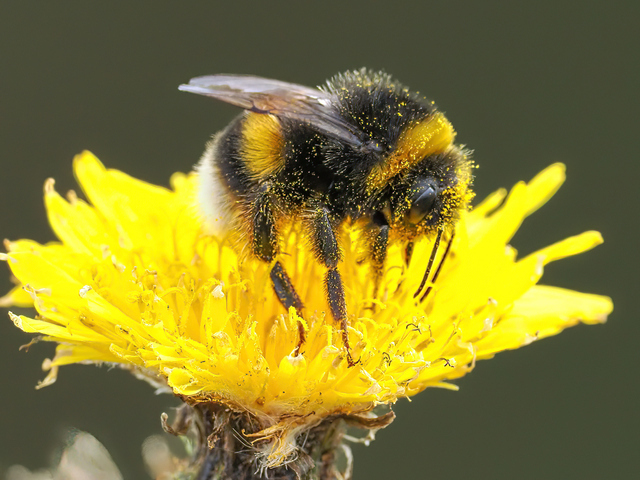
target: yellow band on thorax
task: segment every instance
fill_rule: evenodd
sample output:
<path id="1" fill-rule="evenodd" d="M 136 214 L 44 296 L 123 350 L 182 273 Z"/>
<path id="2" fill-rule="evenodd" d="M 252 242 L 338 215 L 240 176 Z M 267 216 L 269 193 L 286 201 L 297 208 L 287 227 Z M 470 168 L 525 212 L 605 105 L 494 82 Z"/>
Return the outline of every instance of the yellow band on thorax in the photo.
<path id="1" fill-rule="evenodd" d="M 412 167 L 427 156 L 444 152 L 451 146 L 455 137 L 455 131 L 450 123 L 443 114 L 438 112 L 431 116 L 406 128 L 401 134 L 395 149 L 383 162 L 372 169 L 367 180 L 367 188 L 369 192 L 382 187 L 395 175 Z"/>
<path id="2" fill-rule="evenodd" d="M 284 167 L 284 158 L 283 153 L 284 141 L 279 120 L 274 115 L 264 114 L 248 113 L 243 123 L 242 132 L 241 154 L 246 167 L 255 177 L 267 177 L 275 174 Z"/>

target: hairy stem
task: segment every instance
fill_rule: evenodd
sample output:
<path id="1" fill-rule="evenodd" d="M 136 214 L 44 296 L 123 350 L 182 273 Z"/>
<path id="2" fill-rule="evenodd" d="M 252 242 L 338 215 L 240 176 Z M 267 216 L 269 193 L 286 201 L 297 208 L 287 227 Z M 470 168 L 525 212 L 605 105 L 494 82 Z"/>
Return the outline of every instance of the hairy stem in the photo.
<path id="1" fill-rule="evenodd" d="M 199 480 L 344 480 L 350 477 L 350 465 L 346 467 L 347 472 L 341 472 L 337 464 L 351 459 L 350 452 L 342 442 L 346 426 L 345 420 L 338 417 L 330 417 L 319 424 L 304 431 L 296 440 L 298 448 L 295 454 L 283 465 L 266 469 L 260 460 L 260 442 L 253 441 L 250 435 L 264 428 L 252 416 L 245 412 L 236 412 L 221 404 L 215 403 L 206 403 L 192 407 L 184 405 L 172 427 L 167 425 L 164 417 L 165 430 L 173 434 L 184 434 L 188 429 L 195 438 L 195 448 L 188 470 L 190 474 L 187 478 Z"/>

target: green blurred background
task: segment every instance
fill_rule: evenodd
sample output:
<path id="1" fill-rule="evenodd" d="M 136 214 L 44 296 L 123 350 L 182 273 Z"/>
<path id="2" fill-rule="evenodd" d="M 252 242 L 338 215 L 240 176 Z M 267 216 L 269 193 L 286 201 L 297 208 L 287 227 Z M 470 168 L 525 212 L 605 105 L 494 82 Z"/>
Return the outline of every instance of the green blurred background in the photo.
<path id="1" fill-rule="evenodd" d="M 543 282 L 613 296 L 616 308 L 606 326 L 579 326 L 554 337 L 480 363 L 472 374 L 458 381 L 460 393 L 434 389 L 396 405 L 397 420 L 370 447 L 355 446 L 355 479 L 623 479 L 636 477 L 639 466 L 638 366 L 638 302 L 638 181 L 640 170 L 637 142 L 640 72 L 639 6 L 637 2 L 579 2 L 564 0 L 525 2 L 300 2 L 156 2 L 36 1 L 0 2 L 0 237 L 51 240 L 41 199 L 43 180 L 54 176 L 60 191 L 75 188 L 70 159 L 83 149 L 91 149 L 106 165 L 165 186 L 172 171 L 188 171 L 197 160 L 210 134 L 222 128 L 237 112 L 234 108 L 176 90 L 193 76 L 215 73 L 251 73 L 315 86 L 339 71 L 365 66 L 385 70 L 436 101 L 456 126 L 459 140 L 475 150 L 479 199 L 498 187 L 529 179 L 552 161 L 566 162 L 569 180 L 552 201 L 526 222 L 513 243 L 523 253 L 589 229 L 601 230 L 607 242 L 592 252 L 548 266 Z M 160 432 L 160 413 L 177 404 L 170 396 L 155 396 L 151 388 L 118 369 L 72 366 L 62 369 L 57 384 L 35 392 L 42 360 L 53 353 L 53 345 L 38 344 L 27 353 L 17 351 L 30 338 L 15 328 L 2 310 L 0 328 L 0 472 L 13 463 L 45 468 L 71 426 L 91 433 L 106 445 L 127 479 L 145 479 L 139 445 L 147 435 Z M 1 265 L 0 290 L 9 290 L 8 269 Z"/>

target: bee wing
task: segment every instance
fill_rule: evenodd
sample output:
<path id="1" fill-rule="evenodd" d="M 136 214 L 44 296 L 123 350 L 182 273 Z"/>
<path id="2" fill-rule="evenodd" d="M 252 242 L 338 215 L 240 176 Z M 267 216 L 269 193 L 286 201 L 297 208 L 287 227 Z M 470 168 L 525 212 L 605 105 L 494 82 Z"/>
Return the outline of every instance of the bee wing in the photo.
<path id="1" fill-rule="evenodd" d="M 336 97 L 325 91 L 291 83 L 247 75 L 227 75 L 222 74 L 192 78 L 189 83 L 180 86 L 178 90 L 209 96 L 256 113 L 269 114 L 301 121 L 311 125 L 321 132 L 356 147 L 361 148 L 364 144 L 360 137 L 358 129 L 343 119 L 335 107 Z"/>

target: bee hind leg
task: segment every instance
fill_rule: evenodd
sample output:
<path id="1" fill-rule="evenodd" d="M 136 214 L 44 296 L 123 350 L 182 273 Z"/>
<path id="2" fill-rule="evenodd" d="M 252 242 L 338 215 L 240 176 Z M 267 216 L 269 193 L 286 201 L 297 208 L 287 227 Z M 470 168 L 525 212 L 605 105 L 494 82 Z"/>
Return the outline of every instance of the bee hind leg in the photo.
<path id="1" fill-rule="evenodd" d="M 256 256 L 266 262 L 273 262 L 278 252 L 278 234 L 276 226 L 274 211 L 270 199 L 268 186 L 258 195 L 253 204 L 253 224 L 252 237 L 253 251 Z M 271 269 L 270 276 L 274 290 L 280 302 L 288 312 L 290 307 L 294 307 L 298 314 L 302 314 L 303 304 L 282 264 L 277 260 Z M 298 355 L 306 339 L 304 326 L 298 322 L 299 340 L 293 355 Z"/>
<path id="2" fill-rule="evenodd" d="M 278 260 L 274 265 L 271 271 L 270 276 L 274 290 L 281 304 L 287 309 L 294 307 L 297 313 L 300 315 L 304 307 L 303 304 L 282 264 Z M 306 335 L 304 327 L 301 322 L 298 322 L 299 341 L 294 352 L 294 357 L 300 353 L 300 350 L 306 339 Z"/>

